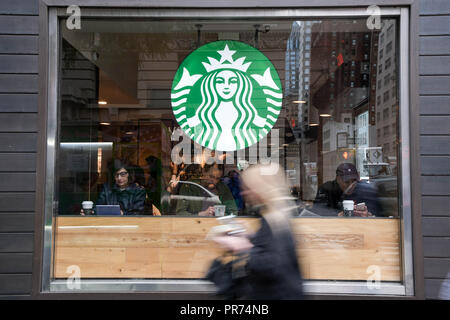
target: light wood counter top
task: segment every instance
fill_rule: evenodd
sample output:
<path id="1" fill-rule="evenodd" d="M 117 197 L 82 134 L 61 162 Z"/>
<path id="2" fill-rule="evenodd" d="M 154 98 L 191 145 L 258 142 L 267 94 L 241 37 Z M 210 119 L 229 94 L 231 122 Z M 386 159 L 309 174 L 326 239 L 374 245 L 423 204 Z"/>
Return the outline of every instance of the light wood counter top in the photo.
<path id="1" fill-rule="evenodd" d="M 212 259 L 222 252 L 213 242 L 204 239 L 211 227 L 219 224 L 213 217 L 182 217 L 170 216 L 152 217 L 146 216 L 102 217 L 60 216 L 56 218 L 55 233 L 55 278 L 66 278 L 71 274 L 66 272 L 69 266 L 76 265 L 80 267 L 82 278 L 203 278 Z M 298 255 L 304 278 L 320 280 L 361 280 L 365 281 L 369 278 L 368 267 L 379 266 L 382 281 L 401 281 L 400 231 L 398 219 L 377 218 L 292 218 L 293 228 L 298 245 Z M 238 218 L 248 221 L 255 230 L 260 223 L 257 218 Z"/>

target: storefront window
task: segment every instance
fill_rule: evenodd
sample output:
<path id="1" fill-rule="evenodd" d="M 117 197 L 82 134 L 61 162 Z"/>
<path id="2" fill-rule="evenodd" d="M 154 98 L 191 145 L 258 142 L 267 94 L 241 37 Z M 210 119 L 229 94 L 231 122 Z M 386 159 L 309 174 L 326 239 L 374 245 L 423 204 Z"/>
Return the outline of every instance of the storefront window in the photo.
<path id="1" fill-rule="evenodd" d="M 286 173 L 294 205 L 292 209 L 299 243 L 299 259 L 306 279 L 366 281 L 368 267 L 375 265 L 381 269 L 381 281 L 402 282 L 399 217 L 399 138 L 397 132 L 399 117 L 393 106 L 399 105 L 397 82 L 389 80 L 392 73 L 398 73 L 398 55 L 396 35 L 397 20 L 383 18 L 383 30 L 368 30 L 365 19 L 336 19 L 255 21 L 241 20 L 171 20 L 149 21 L 113 20 L 83 20 L 83 29 L 70 30 L 61 22 L 59 119 L 55 199 L 58 203 L 54 261 L 54 279 L 67 278 L 67 267 L 78 264 L 83 279 L 139 278 L 144 279 L 201 279 L 210 260 L 219 253 L 204 239 L 208 229 L 216 219 L 198 220 L 216 215 L 224 206 L 224 214 L 245 218 L 258 217 L 258 210 L 249 206 L 241 194 L 240 173 L 253 164 L 263 161 L 275 163 Z M 178 69 L 192 52 L 205 45 L 221 41 L 222 49 L 208 52 L 210 59 L 198 63 L 234 63 L 244 56 L 240 63 L 257 63 L 226 43 L 235 41 L 255 48 L 270 61 L 280 82 L 280 95 L 273 90 L 266 99 L 269 110 L 264 121 L 271 124 L 257 142 L 235 151 L 205 148 L 185 132 L 184 123 L 177 115 L 187 100 L 177 99 L 183 91 L 173 90 Z M 193 81 L 192 90 L 202 91 L 192 72 L 186 81 Z M 258 87 L 258 76 L 248 77 L 251 86 Z M 390 32 L 387 46 L 383 40 L 384 28 Z M 344 201 L 353 203 L 349 210 Z M 236 115 L 235 125 L 243 115 Z M 223 82 L 232 81 L 224 76 Z"/>

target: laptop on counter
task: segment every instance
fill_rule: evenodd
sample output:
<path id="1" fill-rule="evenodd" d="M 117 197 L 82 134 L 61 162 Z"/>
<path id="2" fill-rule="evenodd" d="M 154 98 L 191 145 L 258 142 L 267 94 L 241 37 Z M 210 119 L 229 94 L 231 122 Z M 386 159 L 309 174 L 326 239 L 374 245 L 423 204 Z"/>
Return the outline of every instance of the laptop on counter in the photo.
<path id="1" fill-rule="evenodd" d="M 120 205 L 96 205 L 96 214 L 100 216 L 100 215 L 105 216 L 119 216 L 121 215 L 120 210 Z"/>

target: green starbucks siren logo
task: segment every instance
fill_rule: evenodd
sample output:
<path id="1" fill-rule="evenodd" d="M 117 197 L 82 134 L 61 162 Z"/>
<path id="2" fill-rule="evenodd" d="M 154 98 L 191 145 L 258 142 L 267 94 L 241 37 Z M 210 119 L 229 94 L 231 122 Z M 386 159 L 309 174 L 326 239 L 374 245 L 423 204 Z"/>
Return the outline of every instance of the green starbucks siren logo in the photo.
<path id="1" fill-rule="evenodd" d="M 233 151 L 251 146 L 267 135 L 277 120 L 282 104 L 282 87 L 276 70 L 271 62 L 257 49 L 238 41 L 217 41 L 203 46 L 191 53 L 183 62 L 177 72 L 172 84 L 171 99 L 174 115 L 180 126 L 189 137 L 201 145 L 213 150 L 226 151 Z"/>

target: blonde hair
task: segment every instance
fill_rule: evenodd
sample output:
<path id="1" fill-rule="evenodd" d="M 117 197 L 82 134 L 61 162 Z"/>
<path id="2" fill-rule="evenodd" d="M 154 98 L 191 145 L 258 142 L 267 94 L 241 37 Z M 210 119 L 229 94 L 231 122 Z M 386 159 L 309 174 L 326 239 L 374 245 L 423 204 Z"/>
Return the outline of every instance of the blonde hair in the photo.
<path id="1" fill-rule="evenodd" d="M 242 180 L 245 186 L 252 192 L 258 196 L 264 206 L 264 208 L 261 213 L 266 220 L 274 233 L 289 228 L 289 220 L 291 216 L 291 209 L 289 203 L 291 198 L 289 193 L 287 181 L 285 177 L 283 168 L 279 167 L 275 169 L 273 164 L 267 165 L 259 164 L 250 167 L 242 173 Z"/>

